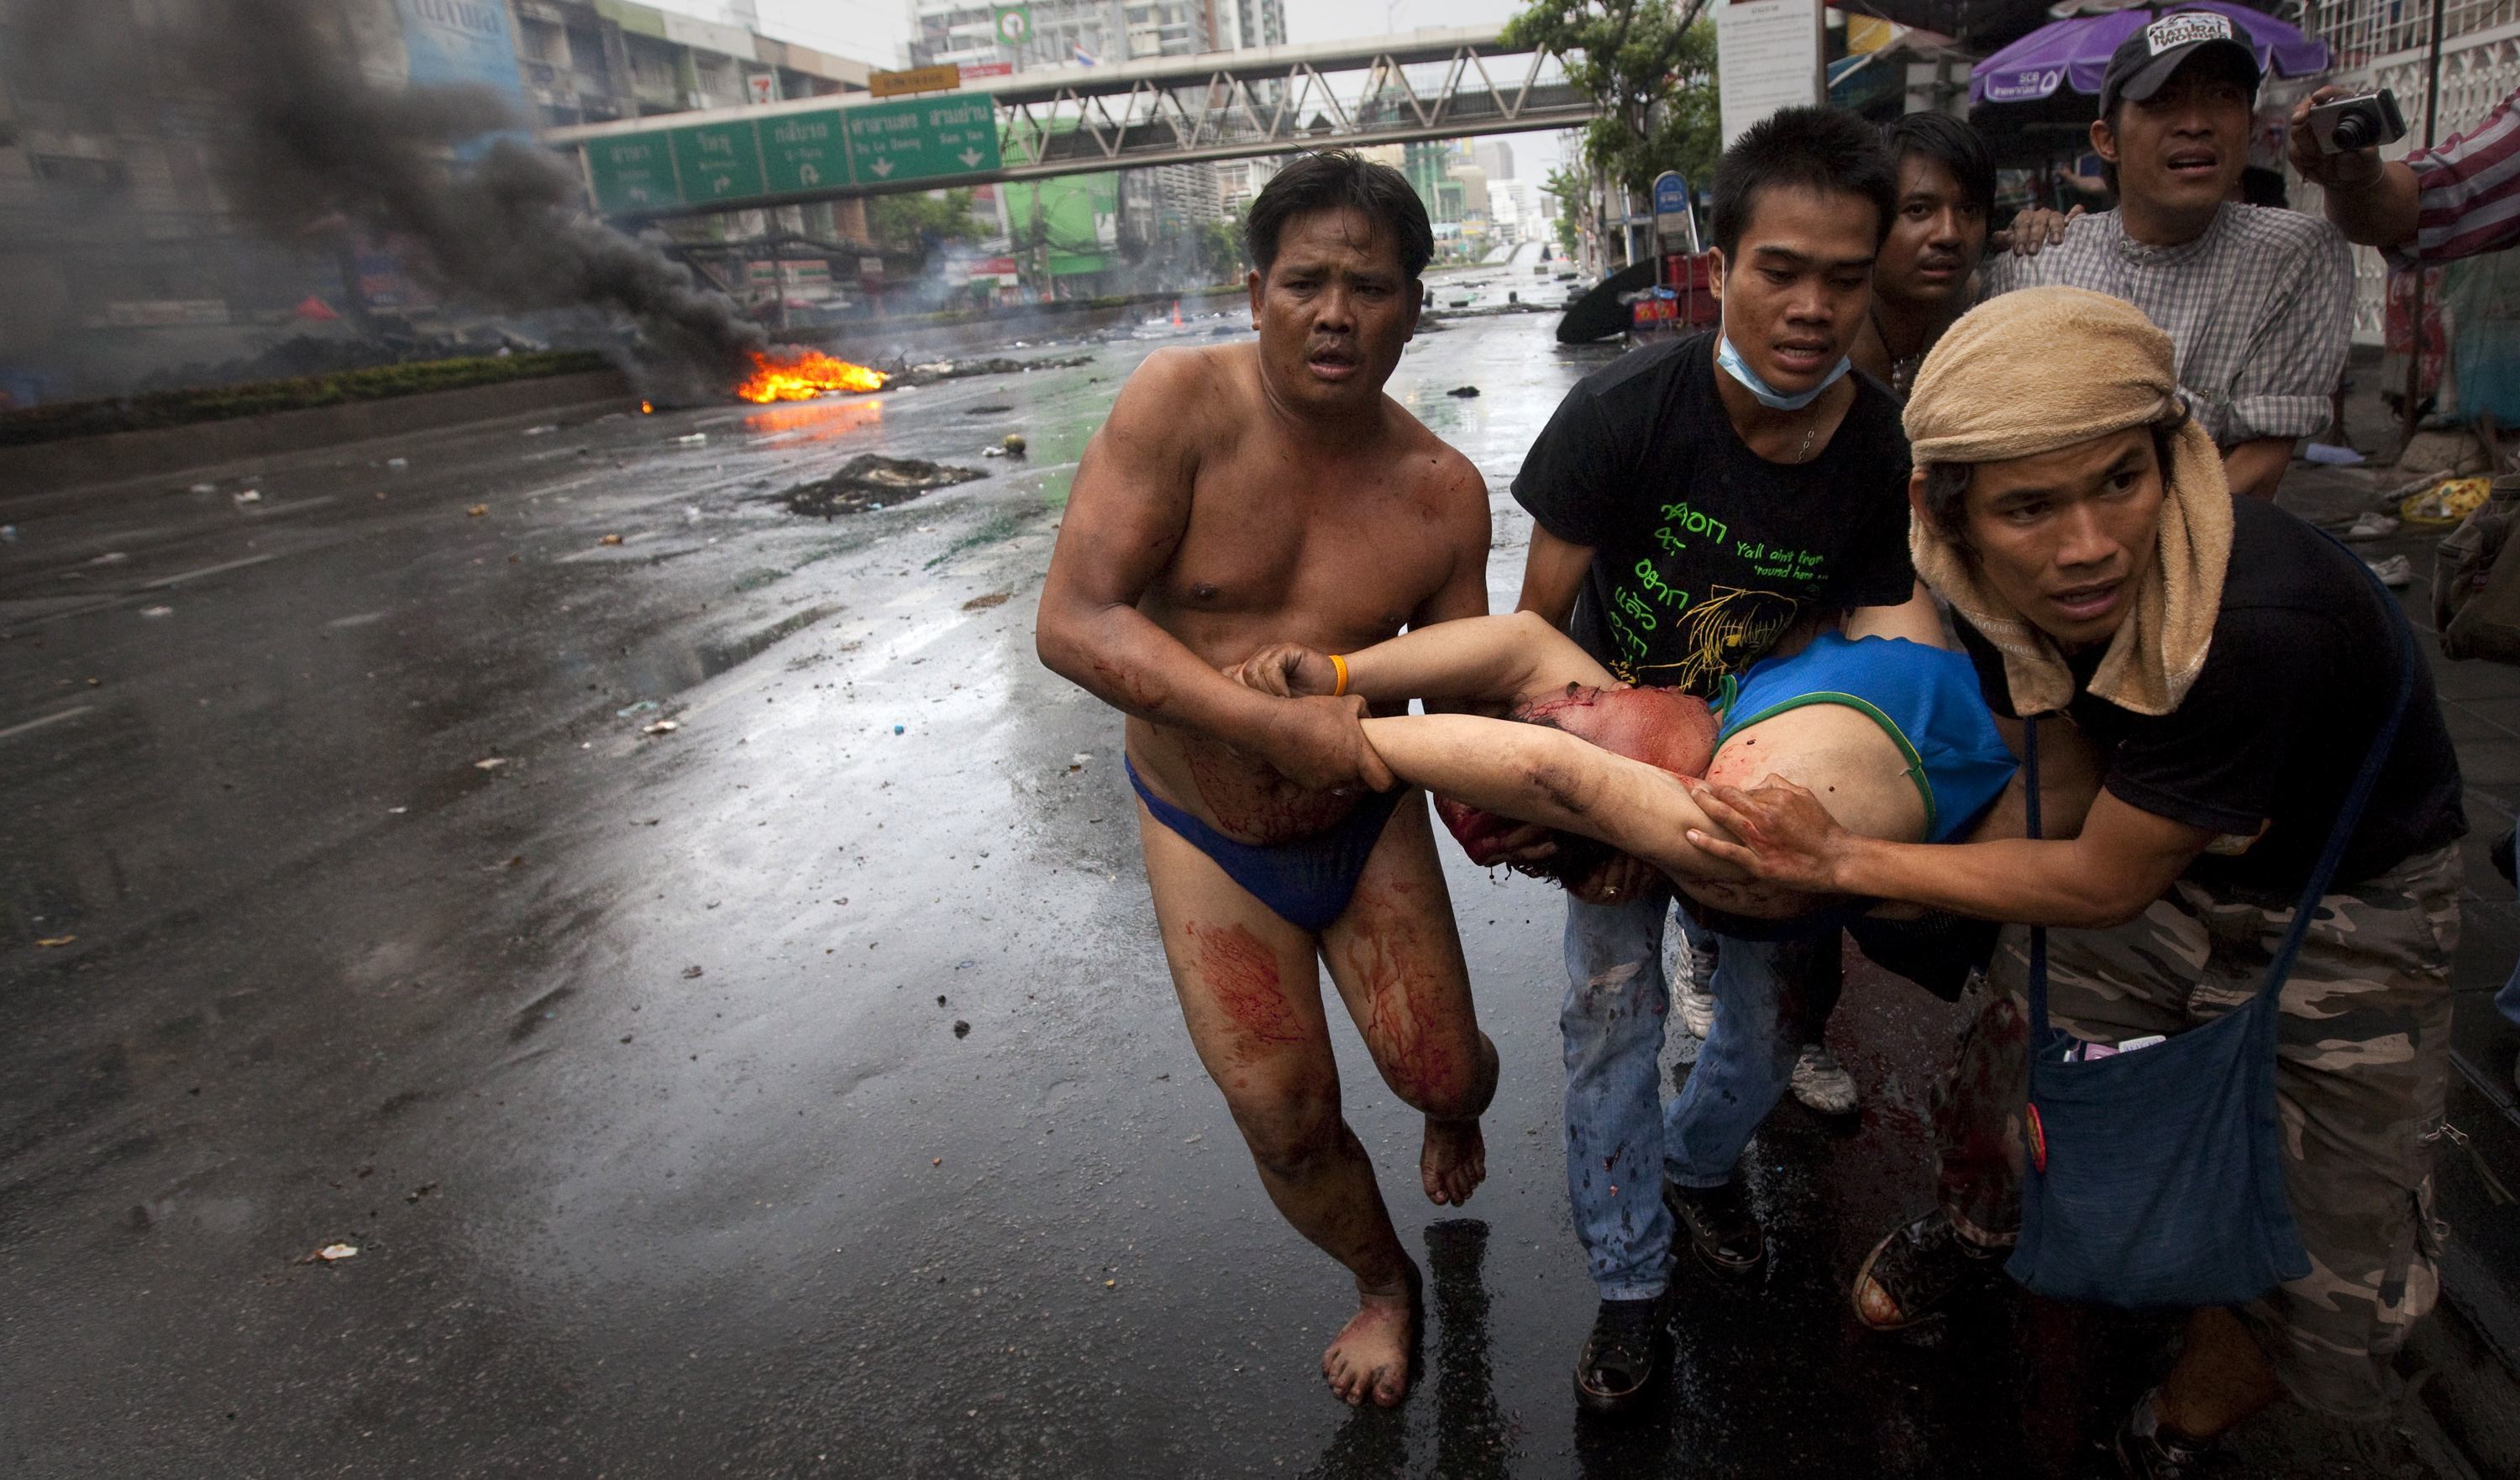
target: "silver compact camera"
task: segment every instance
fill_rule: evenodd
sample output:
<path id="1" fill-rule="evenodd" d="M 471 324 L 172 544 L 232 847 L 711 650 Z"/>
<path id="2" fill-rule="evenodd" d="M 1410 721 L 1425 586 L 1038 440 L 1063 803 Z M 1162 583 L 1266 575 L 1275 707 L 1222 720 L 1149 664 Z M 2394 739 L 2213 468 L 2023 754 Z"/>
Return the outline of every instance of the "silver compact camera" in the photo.
<path id="1" fill-rule="evenodd" d="M 2312 107 L 2306 120 L 2319 151 L 2329 155 L 2350 153 L 2393 143 L 2407 136 L 2408 128 L 2393 92 L 2385 88 L 2371 94 L 2342 98 Z"/>

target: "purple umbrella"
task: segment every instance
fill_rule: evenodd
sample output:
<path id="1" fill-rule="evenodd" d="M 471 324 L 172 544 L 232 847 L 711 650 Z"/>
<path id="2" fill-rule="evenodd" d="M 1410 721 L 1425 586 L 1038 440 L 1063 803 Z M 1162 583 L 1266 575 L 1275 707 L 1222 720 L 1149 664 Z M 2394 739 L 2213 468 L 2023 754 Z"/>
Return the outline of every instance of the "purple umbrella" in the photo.
<path id="1" fill-rule="evenodd" d="M 2196 0 L 2192 3 L 2138 8 L 2057 21 L 2032 32 L 1975 66 L 1971 70 L 1970 103 L 2020 103 L 2048 98 L 2068 82 L 2077 93 L 2098 95 L 2110 56 L 2127 37 L 2164 14 L 2197 10 L 2217 12 L 2230 19 L 2257 56 L 2261 69 L 2292 77 L 2322 71 L 2330 65 L 2326 43 L 2304 35 L 2298 28 L 2259 11 L 2223 0 Z"/>

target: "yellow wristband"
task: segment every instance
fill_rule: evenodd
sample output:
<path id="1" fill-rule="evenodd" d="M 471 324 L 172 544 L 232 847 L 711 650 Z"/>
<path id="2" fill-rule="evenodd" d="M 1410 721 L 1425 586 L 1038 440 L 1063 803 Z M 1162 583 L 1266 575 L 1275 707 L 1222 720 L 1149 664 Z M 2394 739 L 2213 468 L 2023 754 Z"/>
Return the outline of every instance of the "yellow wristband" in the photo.
<path id="1" fill-rule="evenodd" d="M 1344 696 L 1347 692 L 1350 676 L 1347 663 L 1343 656 L 1334 653 L 1328 656 L 1334 669 L 1336 680 L 1331 696 Z"/>

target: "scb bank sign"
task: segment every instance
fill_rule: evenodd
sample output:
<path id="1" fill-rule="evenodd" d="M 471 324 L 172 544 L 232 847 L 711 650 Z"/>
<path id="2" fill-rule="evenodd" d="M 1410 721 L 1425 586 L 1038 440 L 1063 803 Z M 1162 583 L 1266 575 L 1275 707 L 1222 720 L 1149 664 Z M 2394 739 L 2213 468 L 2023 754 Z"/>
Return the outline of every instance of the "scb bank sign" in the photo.
<path id="1" fill-rule="evenodd" d="M 396 0 L 407 54 L 407 77 L 417 85 L 468 84 L 490 87 L 511 95 L 521 95 L 520 78 L 506 0 Z"/>

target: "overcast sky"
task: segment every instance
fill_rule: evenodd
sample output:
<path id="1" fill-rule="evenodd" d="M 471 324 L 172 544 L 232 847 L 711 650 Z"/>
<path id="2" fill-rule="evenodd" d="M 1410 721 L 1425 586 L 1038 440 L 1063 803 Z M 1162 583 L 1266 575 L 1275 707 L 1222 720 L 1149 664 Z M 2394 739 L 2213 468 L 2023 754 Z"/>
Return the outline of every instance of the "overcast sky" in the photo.
<path id="1" fill-rule="evenodd" d="M 903 0 L 756 0 L 765 33 L 881 67 L 898 66 L 910 31 L 909 7 Z M 1522 7 L 1524 0 L 1284 0 L 1290 43 L 1308 43 L 1433 26 L 1500 24 Z M 1552 133 L 1511 135 L 1517 175 L 1537 183 L 1557 157 Z M 663 7 L 714 20 L 726 18 L 720 0 L 652 0 Z"/>

